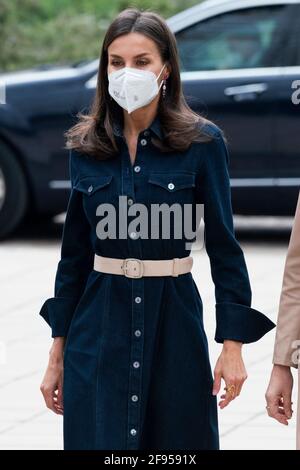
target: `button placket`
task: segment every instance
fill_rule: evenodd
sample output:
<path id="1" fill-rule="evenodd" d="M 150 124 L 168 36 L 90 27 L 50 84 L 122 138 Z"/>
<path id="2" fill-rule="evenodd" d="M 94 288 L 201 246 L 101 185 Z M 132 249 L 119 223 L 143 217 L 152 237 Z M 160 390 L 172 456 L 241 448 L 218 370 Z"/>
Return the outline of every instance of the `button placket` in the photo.
<path id="1" fill-rule="evenodd" d="M 128 449 L 138 449 L 138 442 L 140 435 L 141 400 L 140 399 L 142 387 L 142 376 L 143 350 L 144 344 L 140 337 L 144 327 L 144 309 L 143 305 L 144 281 L 142 277 L 138 279 L 132 279 L 132 327 L 131 344 L 130 367 L 129 379 L 128 402 Z"/>
<path id="2" fill-rule="evenodd" d="M 128 383 L 128 394 L 127 398 L 128 402 L 127 441 L 127 449 L 134 450 L 138 450 L 141 430 L 140 420 L 141 416 L 142 397 L 141 393 L 142 389 L 142 377 L 143 365 L 144 343 L 143 339 L 144 323 L 144 278 L 130 279 L 132 292 L 132 314 L 130 338 L 127 339 L 130 341 L 130 355 L 128 367 L 129 378 Z M 136 165 L 130 164 L 130 171 L 128 172 L 128 165 L 130 161 L 130 156 L 127 148 L 123 155 L 122 172 L 122 186 L 124 193 L 130 195 L 130 199 L 136 201 L 135 186 L 135 178 L 139 179 L 143 169 L 143 162 L 140 154 L 142 147 L 137 144 Z M 142 250 L 141 241 L 136 232 L 130 232 L 127 237 L 128 245 L 128 257 L 142 259 Z M 133 364 L 138 365 L 138 367 L 133 366 Z M 129 198 L 127 203 L 130 205 Z M 128 226 L 126 230 L 128 234 Z"/>

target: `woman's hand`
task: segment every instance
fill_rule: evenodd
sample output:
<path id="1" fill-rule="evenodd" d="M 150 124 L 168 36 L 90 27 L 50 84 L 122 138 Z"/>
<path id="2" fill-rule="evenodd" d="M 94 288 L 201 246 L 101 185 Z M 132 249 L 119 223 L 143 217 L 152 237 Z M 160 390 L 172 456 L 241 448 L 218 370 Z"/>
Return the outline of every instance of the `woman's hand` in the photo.
<path id="1" fill-rule="evenodd" d="M 63 353 L 65 338 L 63 337 L 55 337 L 49 355 L 49 362 L 40 389 L 42 393 L 46 403 L 47 407 L 57 414 L 63 414 L 63 396 L 62 392 L 63 382 Z"/>
<path id="2" fill-rule="evenodd" d="M 247 378 L 247 374 L 242 357 L 241 352 L 242 343 L 237 341 L 225 340 L 223 344 L 223 349 L 217 361 L 214 371 L 214 376 L 213 395 L 217 395 L 219 393 L 221 385 L 221 379 L 223 378 L 226 385 L 225 389 L 226 393 L 220 396 L 222 400 L 218 403 L 221 409 L 225 407 L 240 394 L 243 383 Z"/>
<path id="3" fill-rule="evenodd" d="M 293 376 L 289 366 L 280 365 L 274 364 L 272 371 L 270 381 L 265 396 L 267 404 L 267 409 L 268 415 L 283 424 L 288 426 L 288 421 L 292 416 L 293 411 L 291 406 L 292 404 L 291 400 L 293 385 Z"/>

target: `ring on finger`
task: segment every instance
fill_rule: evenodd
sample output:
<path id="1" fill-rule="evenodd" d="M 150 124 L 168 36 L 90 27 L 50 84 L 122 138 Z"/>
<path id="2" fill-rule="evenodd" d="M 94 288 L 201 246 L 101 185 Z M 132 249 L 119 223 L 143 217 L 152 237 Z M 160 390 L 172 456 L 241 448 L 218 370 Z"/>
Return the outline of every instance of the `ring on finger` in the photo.
<path id="1" fill-rule="evenodd" d="M 235 393 L 235 384 L 231 384 L 227 387 L 226 385 L 225 390 L 228 391 L 232 398 L 234 397 Z"/>

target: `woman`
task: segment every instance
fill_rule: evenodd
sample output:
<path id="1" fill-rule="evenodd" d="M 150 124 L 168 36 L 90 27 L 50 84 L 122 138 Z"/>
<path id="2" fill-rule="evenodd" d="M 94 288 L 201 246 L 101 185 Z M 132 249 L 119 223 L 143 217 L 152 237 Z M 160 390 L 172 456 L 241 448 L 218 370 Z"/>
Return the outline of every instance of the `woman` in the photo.
<path id="1" fill-rule="evenodd" d="M 67 133 L 70 150 L 70 172 L 72 187 L 64 228 L 61 257 L 57 271 L 54 297 L 46 300 L 40 312 L 52 328 L 53 343 L 49 364 L 41 388 L 48 407 L 64 417 L 64 449 L 219 449 L 216 396 L 224 379 L 227 389 L 219 404 L 222 409 L 240 394 L 246 373 L 241 353 L 242 344 L 257 340 L 275 326 L 263 313 L 251 308 L 251 291 L 243 253 L 234 236 L 228 169 L 228 155 L 221 131 L 216 125 L 193 112 L 183 98 L 175 38 L 162 18 L 155 13 L 129 8 L 120 13 L 110 26 L 105 36 L 101 53 L 96 94 L 90 114 L 84 117 Z M 180 225 L 170 217 L 171 236 L 162 236 L 160 222 L 150 220 L 151 237 L 139 232 L 131 208 L 153 209 L 163 202 L 165 207 L 204 204 L 206 246 L 216 290 L 216 341 L 224 345 L 217 362 L 213 381 L 202 317 L 202 301 L 191 273 L 192 262 L 186 236 L 176 237 L 172 231 Z M 142 220 L 143 231 L 149 220 L 149 210 Z M 118 207 L 121 197 L 126 199 L 122 210 Z M 192 217 L 194 230 L 196 214 L 194 210 Z M 110 218 L 106 221 L 104 215 L 106 209 Z M 108 237 L 104 229 L 110 226 Z M 164 211 L 162 219 L 166 222 L 167 217 Z M 119 236 L 120 228 L 126 236 Z"/>
<path id="2" fill-rule="evenodd" d="M 291 234 L 285 263 L 281 295 L 280 300 L 273 357 L 273 367 L 269 384 L 266 393 L 267 409 L 268 415 L 284 425 L 288 425 L 288 421 L 292 416 L 292 402 L 293 376 L 291 371 L 291 367 L 298 369 L 298 397 L 296 449 L 300 450 L 300 379 L 299 357 L 300 335 L 300 191 L 299 193 L 294 222 Z"/>

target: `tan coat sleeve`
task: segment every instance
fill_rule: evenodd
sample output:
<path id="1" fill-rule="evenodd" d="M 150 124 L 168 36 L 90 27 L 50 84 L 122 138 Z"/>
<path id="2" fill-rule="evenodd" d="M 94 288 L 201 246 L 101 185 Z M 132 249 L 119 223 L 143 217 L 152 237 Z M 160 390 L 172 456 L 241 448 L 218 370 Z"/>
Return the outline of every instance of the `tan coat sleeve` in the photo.
<path id="1" fill-rule="evenodd" d="M 297 357 L 297 349 L 300 350 L 300 193 L 299 193 L 295 216 L 287 253 L 284 271 L 277 323 L 276 334 L 273 358 L 273 363 L 291 366 L 298 368 Z"/>

